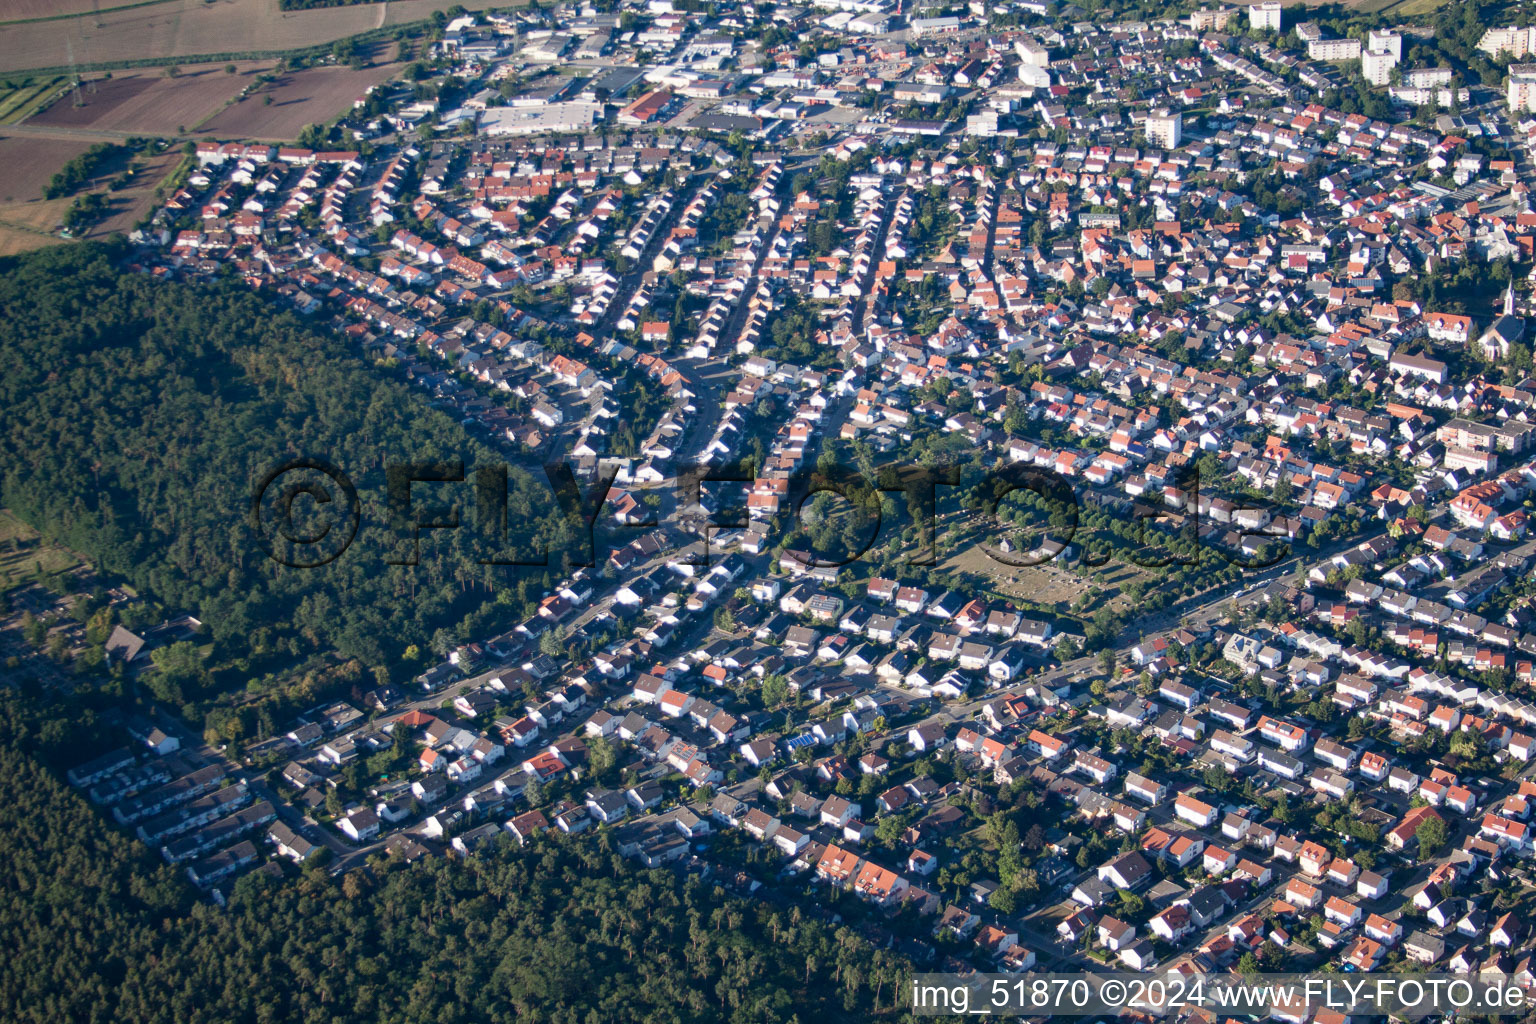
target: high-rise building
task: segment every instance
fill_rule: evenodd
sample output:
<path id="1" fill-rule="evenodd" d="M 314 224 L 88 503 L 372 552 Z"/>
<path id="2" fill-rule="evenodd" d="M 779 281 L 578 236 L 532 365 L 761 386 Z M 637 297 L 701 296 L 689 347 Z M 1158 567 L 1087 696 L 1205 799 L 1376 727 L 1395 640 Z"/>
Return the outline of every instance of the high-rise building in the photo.
<path id="1" fill-rule="evenodd" d="M 1316 39 L 1308 43 L 1308 55 L 1310 59 L 1325 62 L 1359 59 L 1362 51 L 1361 43 L 1358 39 L 1344 38 Z"/>
<path id="2" fill-rule="evenodd" d="M 1148 143 L 1166 149 L 1176 149 L 1180 143 L 1182 136 L 1182 124 L 1180 115 L 1164 110 L 1150 112 L 1146 120 L 1145 133 Z"/>
<path id="3" fill-rule="evenodd" d="M 1454 76 L 1453 69 L 1445 67 L 1412 69 L 1404 74 L 1404 85 L 1415 88 L 1432 88 L 1450 85 Z"/>
<path id="4" fill-rule="evenodd" d="M 1038 42 L 1032 39 L 1020 39 L 1015 41 L 1014 46 L 1022 65 L 1044 68 L 1049 66 L 1050 61 L 1049 50 Z"/>
<path id="5" fill-rule="evenodd" d="M 1390 84 L 1392 70 L 1399 61 L 1388 51 L 1367 51 L 1361 54 L 1361 72 L 1366 81 L 1376 86 L 1385 86 Z"/>
<path id="6" fill-rule="evenodd" d="M 1193 12 L 1183 22 L 1196 32 L 1221 31 L 1226 29 L 1228 23 L 1237 11 L 1233 8 L 1222 5 L 1216 8 L 1203 7 Z"/>
<path id="7" fill-rule="evenodd" d="M 1512 64 L 1508 69 L 1506 96 L 1509 108 L 1513 112 L 1536 112 L 1536 64 Z"/>
<path id="8" fill-rule="evenodd" d="M 1369 33 L 1364 51 L 1361 55 L 1363 77 L 1374 86 L 1385 86 L 1390 84 L 1392 71 L 1401 60 L 1402 37 L 1394 32 L 1374 30 Z"/>
<path id="9" fill-rule="evenodd" d="M 1507 52 L 1514 58 L 1524 57 L 1536 50 L 1536 27 L 1521 27 L 1512 26 L 1501 28 L 1489 28 L 1484 34 L 1478 45 L 1478 49 L 1491 55 Z"/>
<path id="10" fill-rule="evenodd" d="M 1399 62 L 1402 58 L 1402 48 L 1403 40 L 1400 34 L 1386 30 L 1371 30 L 1368 35 L 1366 49 L 1373 52 L 1390 52 Z"/>
<path id="11" fill-rule="evenodd" d="M 1279 0 L 1266 0 L 1249 6 L 1248 10 L 1250 29 L 1271 30 L 1279 33 L 1282 29 L 1282 5 Z"/>

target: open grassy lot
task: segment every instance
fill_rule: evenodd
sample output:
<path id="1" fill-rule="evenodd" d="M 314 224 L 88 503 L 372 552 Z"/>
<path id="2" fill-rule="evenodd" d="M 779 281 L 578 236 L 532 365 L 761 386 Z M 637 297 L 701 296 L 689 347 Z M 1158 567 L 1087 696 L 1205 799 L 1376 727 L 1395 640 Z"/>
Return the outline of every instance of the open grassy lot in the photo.
<path id="1" fill-rule="evenodd" d="M 8 206 L 0 206 L 0 257 L 17 255 L 47 246 L 67 244 L 67 240 L 48 233 L 48 229 L 38 230 L 22 226 L 11 218 L 17 213 L 56 225 L 61 221 L 63 213 L 67 206 L 67 201 L 60 200 L 51 205 L 53 209 L 45 214 L 31 207 L 17 211 Z"/>
<path id="2" fill-rule="evenodd" d="M 1030 554 L 1041 538 L 1029 531 L 1019 532 L 986 522 L 984 517 L 961 516 L 941 519 L 937 526 L 940 568 L 1004 598 L 1054 608 L 1057 613 L 1070 613 L 1074 605 L 1088 598 L 1088 614 L 1103 606 L 1117 612 L 1130 610 L 1134 602 L 1125 590 L 1135 581 L 1146 587 L 1156 584 L 1156 575 L 1133 563 L 1114 557 L 1101 566 L 1075 565 L 1071 567 L 1058 558 L 1037 565 L 1013 566 L 1006 561 L 1026 561 L 1038 556 Z M 1017 546 L 1013 552 L 1003 552 L 999 546 L 1006 537 Z M 996 558 L 988 549 L 999 552 Z"/>
<path id="3" fill-rule="evenodd" d="M 1399 16 L 1406 17 L 1431 13 L 1451 0 L 1389 0 L 1380 7 L 1364 8 L 1370 10 L 1379 10 Z"/>
<path id="4" fill-rule="evenodd" d="M 242 62 L 235 65 L 235 74 L 226 72 L 228 64 L 185 66 L 172 78 L 159 68 L 116 72 L 109 77 L 95 76 L 87 78 L 77 89 L 67 91 L 45 109 L 28 119 L 29 124 L 52 127 L 115 131 L 144 135 L 174 135 L 191 128 L 219 111 L 225 103 L 247 86 L 258 72 L 271 68 L 271 62 Z"/>
<path id="5" fill-rule="evenodd" d="M 284 74 L 255 94 L 224 108 L 199 126 L 197 132 L 221 139 L 248 139 L 280 142 L 294 140 L 307 124 L 328 122 L 346 110 L 372 86 L 393 77 L 401 70 L 402 64 L 390 63 L 359 69 L 342 66 L 323 66 Z"/>
<path id="6" fill-rule="evenodd" d="M 1052 562 L 1036 566 L 1017 568 L 993 559 L 978 545 L 965 545 L 949 558 L 939 563 L 942 570 L 965 576 L 1002 595 L 1045 605 L 1055 605 L 1059 611 L 1066 611 L 1071 604 L 1094 586 L 1092 582 Z M 1022 557 L 1015 553 L 1008 556 L 1016 559 Z"/>
<path id="7" fill-rule="evenodd" d="M 0 591 L 32 578 L 39 566 L 46 575 L 67 570 L 81 564 L 80 559 L 68 550 L 50 545 L 42 540 L 39 534 L 14 516 L 8 510 L 0 509 Z"/>
<path id="8" fill-rule="evenodd" d="M 101 14 L 85 13 L 69 19 L 0 24 L 0 69 L 65 68 L 72 60 L 82 65 L 149 59 L 173 59 L 236 53 L 262 53 L 306 48 L 387 26 L 417 21 L 455 5 L 451 0 L 407 0 L 290 12 L 281 11 L 278 0 L 168 0 L 164 3 L 113 9 L 110 0 L 103 0 Z M 508 5 L 483 0 L 458 0 L 469 10 Z M 52 4 L 51 0 L 18 0 L 30 10 L 34 5 Z M 65 0 L 66 4 L 79 5 L 83 0 Z"/>
<path id="9" fill-rule="evenodd" d="M 57 235 L 72 198 L 45 200 L 35 198 L 30 201 L 0 204 L 0 255 L 14 255 L 49 245 L 64 244 L 68 241 Z"/>

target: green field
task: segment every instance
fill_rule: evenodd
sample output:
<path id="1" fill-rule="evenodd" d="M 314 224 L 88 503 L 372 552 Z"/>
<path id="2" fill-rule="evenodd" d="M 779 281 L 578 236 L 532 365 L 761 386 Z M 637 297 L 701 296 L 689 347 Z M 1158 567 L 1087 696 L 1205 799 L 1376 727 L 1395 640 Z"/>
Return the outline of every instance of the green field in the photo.
<path id="1" fill-rule="evenodd" d="M 64 75 L 39 78 L 0 82 L 0 124 L 17 124 L 34 114 L 54 98 L 67 81 Z"/>
<path id="2" fill-rule="evenodd" d="M 1448 0 L 1366 0 L 1355 9 L 1368 13 L 1390 13 L 1396 16 L 1409 17 L 1431 13 L 1445 4 Z"/>
<path id="3" fill-rule="evenodd" d="M 34 530 L 5 510 L 0 510 L 0 590 L 5 590 L 31 579 L 40 566 L 43 573 L 50 575 L 71 569 L 81 564 L 80 559 L 68 550 L 50 545 Z"/>

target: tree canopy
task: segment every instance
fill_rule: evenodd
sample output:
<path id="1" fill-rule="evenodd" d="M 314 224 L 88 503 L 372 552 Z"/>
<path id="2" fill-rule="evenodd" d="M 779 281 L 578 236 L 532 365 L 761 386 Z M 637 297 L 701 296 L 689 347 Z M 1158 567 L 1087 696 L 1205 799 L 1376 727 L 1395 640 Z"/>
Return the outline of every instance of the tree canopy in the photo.
<path id="1" fill-rule="evenodd" d="M 334 335 L 320 332 L 231 282 L 200 286 L 162 282 L 118 268 L 122 251 L 95 244 L 51 249 L 0 263 L 0 349 L 8 371 L 0 377 L 0 500 L 38 530 L 169 610 L 190 612 L 202 620 L 216 644 L 214 687 L 224 689 L 334 650 L 371 668 L 396 664 L 407 645 L 426 646 L 440 627 L 471 636 L 509 625 L 532 607 L 488 600 L 488 589 L 515 587 L 531 570 L 479 564 L 474 471 L 505 461 L 401 381 L 364 363 Z M 292 457 L 322 458 L 346 471 L 359 490 L 361 527 L 352 546 L 332 563 L 313 569 L 289 568 L 267 557 L 250 523 L 252 493 L 264 472 Z M 466 483 L 416 485 L 416 503 L 459 507 L 461 529 L 423 533 L 419 566 L 389 565 L 410 541 L 388 515 L 385 464 L 428 460 L 461 461 Z M 566 532 L 543 479 L 513 466 L 506 515 L 512 530 L 498 553 L 528 561 L 544 548 L 556 573 Z M 205 696 L 196 691 L 161 694 L 173 703 Z"/>

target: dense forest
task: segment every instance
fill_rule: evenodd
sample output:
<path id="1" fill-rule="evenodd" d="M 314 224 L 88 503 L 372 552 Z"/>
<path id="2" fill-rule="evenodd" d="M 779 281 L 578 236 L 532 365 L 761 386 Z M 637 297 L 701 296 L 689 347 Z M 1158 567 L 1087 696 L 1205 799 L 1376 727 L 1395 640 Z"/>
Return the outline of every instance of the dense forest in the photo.
<path id="1" fill-rule="evenodd" d="M 334 649 L 382 676 L 409 644 L 436 648 L 514 623 L 538 598 L 539 571 L 480 564 L 481 556 L 529 558 L 540 549 L 560 550 L 566 534 L 543 477 L 512 468 L 505 537 L 477 529 L 475 469 L 503 461 L 407 384 L 367 365 L 333 335 L 321 333 L 230 281 L 205 286 L 163 282 L 120 268 L 124 252 L 102 244 L 53 248 L 0 264 L 0 424 L 0 501 L 49 537 L 172 612 L 190 612 L 203 621 L 218 650 L 208 669 L 157 674 L 158 697 L 178 707 Z M 268 558 L 251 522 L 252 495 L 264 473 L 295 456 L 323 459 L 345 471 L 359 491 L 359 532 L 343 555 L 316 569 L 290 568 Z M 465 484 L 417 484 L 412 498 L 419 510 L 457 506 L 463 529 L 423 533 L 419 566 L 389 564 L 409 551 L 409 533 L 388 515 L 385 463 L 429 460 L 462 461 Z"/>
<path id="2" fill-rule="evenodd" d="M 0 961 L 0 1005 L 12 1022 L 340 1022 L 656 1022 L 731 1021 L 735 1024 L 906 1019 L 905 964 L 851 932 L 789 907 L 734 897 L 697 875 L 641 869 L 615 855 L 609 836 L 549 834 L 523 850 L 507 841 L 466 861 L 434 856 L 410 865 L 384 858 L 335 880 L 321 868 L 284 881 L 251 874 L 237 883 L 225 910 L 197 900 L 172 868 L 108 825 L 45 764 L 76 762 L 101 720 L 7 690 L 0 700 L 0 923 L 10 949 Z"/>

